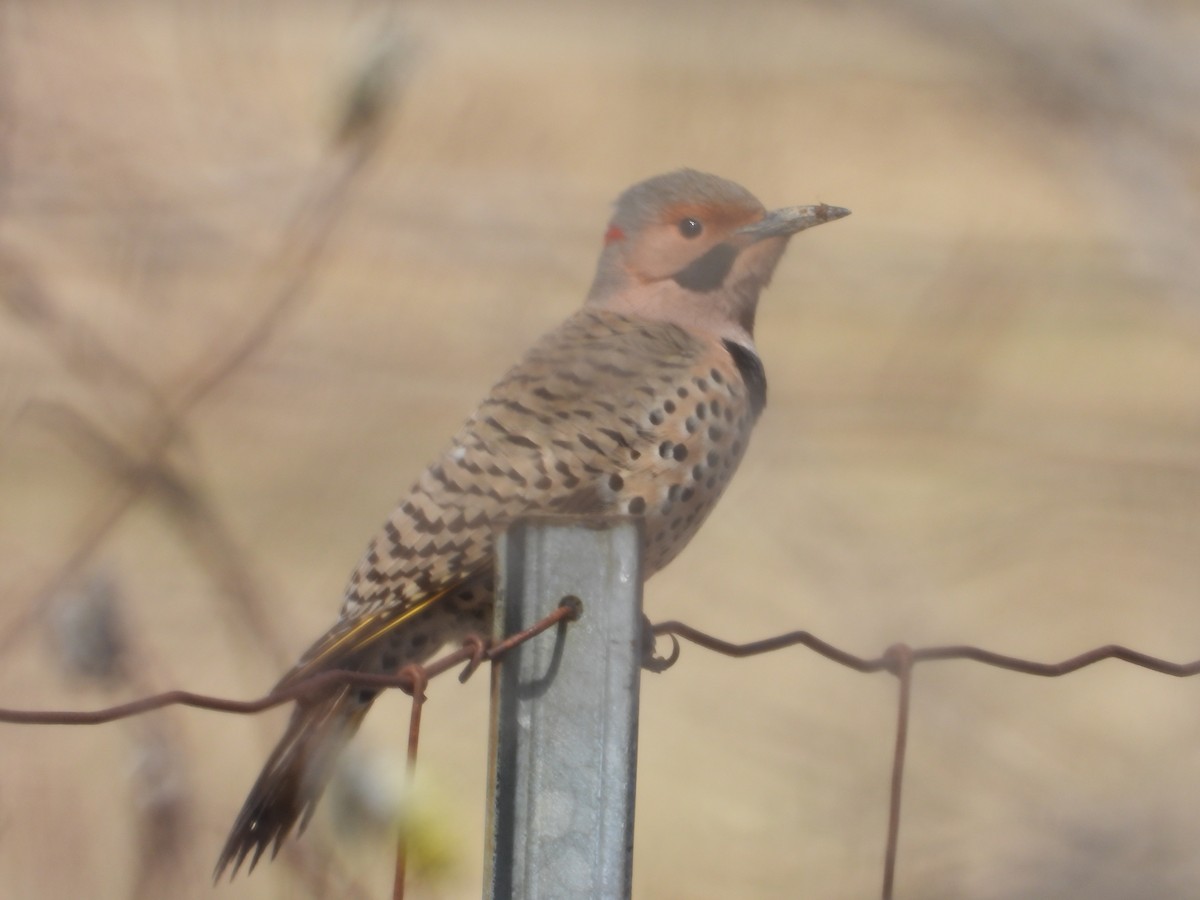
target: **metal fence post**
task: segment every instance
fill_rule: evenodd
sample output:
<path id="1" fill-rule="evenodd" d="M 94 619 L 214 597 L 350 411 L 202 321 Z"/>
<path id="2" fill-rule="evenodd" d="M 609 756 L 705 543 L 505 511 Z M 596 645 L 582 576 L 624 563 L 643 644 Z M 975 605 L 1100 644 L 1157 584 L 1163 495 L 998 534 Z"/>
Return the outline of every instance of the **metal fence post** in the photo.
<path id="1" fill-rule="evenodd" d="M 636 522 L 622 519 L 599 524 L 566 518 L 518 522 L 498 540 L 496 634 L 503 636 L 522 630 L 552 612 L 566 595 L 582 600 L 581 619 L 544 633 L 507 653 L 493 669 L 488 842 L 484 894 L 485 900 L 560 900 L 574 897 L 622 900 L 630 895 L 642 630 L 640 532 Z"/>

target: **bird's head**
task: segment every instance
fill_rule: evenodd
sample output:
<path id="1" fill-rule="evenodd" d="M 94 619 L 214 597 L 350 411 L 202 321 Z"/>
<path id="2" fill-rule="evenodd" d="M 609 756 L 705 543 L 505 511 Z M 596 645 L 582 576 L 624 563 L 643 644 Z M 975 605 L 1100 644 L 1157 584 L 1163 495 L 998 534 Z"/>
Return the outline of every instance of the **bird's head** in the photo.
<path id="1" fill-rule="evenodd" d="M 587 303 L 589 307 L 609 309 L 629 316 L 676 323 L 686 328 L 745 343 L 751 338 L 758 295 L 767 284 L 790 237 L 803 229 L 848 215 L 848 210 L 824 205 L 789 207 L 767 212 L 755 197 L 739 185 L 716 176 L 685 169 L 648 179 L 626 190 L 617 201 Z"/>

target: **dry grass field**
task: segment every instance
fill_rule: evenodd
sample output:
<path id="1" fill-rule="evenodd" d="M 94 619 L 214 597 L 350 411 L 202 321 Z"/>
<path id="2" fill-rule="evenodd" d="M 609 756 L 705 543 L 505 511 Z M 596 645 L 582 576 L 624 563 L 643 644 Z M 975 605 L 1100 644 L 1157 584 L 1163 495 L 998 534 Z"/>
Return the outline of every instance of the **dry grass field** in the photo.
<path id="1" fill-rule="evenodd" d="M 741 641 L 802 627 L 863 656 L 893 644 L 965 643 L 1048 661 L 1114 641 L 1175 660 L 1200 658 L 1200 9 L 1183 0 L 550 3 L 8 0 L 0 5 L 0 707 L 88 709 L 175 686 L 230 697 L 258 697 L 336 614 L 343 582 L 375 526 L 490 384 L 531 340 L 582 302 L 612 199 L 630 182 L 686 164 L 743 182 L 769 206 L 823 201 L 852 208 L 852 218 L 797 237 L 759 311 L 758 342 L 770 379 L 770 403 L 738 478 L 692 548 L 647 587 L 647 611 Z M 410 898 L 479 896 L 488 694 L 486 677 L 432 684 L 416 786 L 400 789 L 407 699 L 380 700 L 355 746 L 354 766 L 301 840 L 251 876 L 212 888 L 209 875 L 227 828 L 286 714 L 243 718 L 179 709 L 100 727 L 0 726 L 0 895 L 13 898 L 384 897 L 390 889 L 390 822 L 403 811 L 415 842 Z M 958 662 L 917 670 L 896 896 L 915 900 L 1200 897 L 1198 684 L 1111 663 L 1051 682 Z M 879 894 L 895 701 L 893 679 L 855 674 L 800 650 L 737 662 L 688 648 L 672 671 L 644 678 L 634 895 L 641 898 L 870 898 Z"/>

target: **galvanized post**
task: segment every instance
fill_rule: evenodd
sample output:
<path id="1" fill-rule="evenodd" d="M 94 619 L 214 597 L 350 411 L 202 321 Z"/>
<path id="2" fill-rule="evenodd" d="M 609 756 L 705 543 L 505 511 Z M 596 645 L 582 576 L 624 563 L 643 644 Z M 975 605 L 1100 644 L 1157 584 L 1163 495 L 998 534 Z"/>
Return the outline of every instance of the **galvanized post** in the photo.
<path id="1" fill-rule="evenodd" d="M 640 530 L 634 521 L 587 522 L 563 518 L 520 522 L 499 538 L 498 549 L 496 635 L 505 636 L 523 630 L 554 610 L 567 595 L 583 601 L 580 619 L 542 634 L 507 653 L 493 669 L 489 820 L 484 896 L 487 900 L 560 900 L 565 897 L 622 900 L 630 896 L 642 629 L 641 601 Z"/>

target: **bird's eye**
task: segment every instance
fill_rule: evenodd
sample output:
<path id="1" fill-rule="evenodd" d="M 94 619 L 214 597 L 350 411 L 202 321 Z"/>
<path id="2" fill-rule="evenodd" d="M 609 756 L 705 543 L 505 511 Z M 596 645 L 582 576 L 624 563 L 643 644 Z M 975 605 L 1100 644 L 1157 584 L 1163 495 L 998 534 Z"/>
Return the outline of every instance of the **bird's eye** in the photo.
<path id="1" fill-rule="evenodd" d="M 701 234 L 703 230 L 703 226 L 701 222 L 694 218 L 689 217 L 681 220 L 678 224 L 678 229 L 681 235 L 687 238 L 694 238 Z"/>

